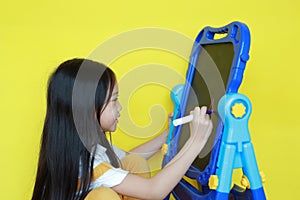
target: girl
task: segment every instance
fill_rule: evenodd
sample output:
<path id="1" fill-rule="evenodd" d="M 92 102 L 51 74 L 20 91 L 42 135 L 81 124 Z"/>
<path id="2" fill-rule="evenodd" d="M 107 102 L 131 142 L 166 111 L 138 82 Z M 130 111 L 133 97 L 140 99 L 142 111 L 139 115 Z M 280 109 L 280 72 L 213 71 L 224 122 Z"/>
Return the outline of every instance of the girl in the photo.
<path id="1" fill-rule="evenodd" d="M 130 156 L 110 143 L 105 134 L 115 131 L 122 108 L 118 100 L 118 86 L 114 73 L 104 65 L 87 59 L 72 59 L 61 64 L 48 80 L 47 108 L 43 131 L 36 179 L 32 199 L 70 200 L 77 199 L 130 199 L 134 198 L 143 199 L 162 199 L 176 186 L 205 144 L 212 130 L 212 123 L 206 112 L 207 107 L 196 107 L 191 113 L 195 116 L 190 124 L 190 137 L 180 151 L 169 164 L 154 176 L 150 178 L 146 160 L 133 154 L 141 154 L 145 152 L 153 152 L 148 154 L 143 154 L 145 158 L 151 157 L 165 142 L 167 135 L 167 130 L 149 142 L 132 149 Z"/>

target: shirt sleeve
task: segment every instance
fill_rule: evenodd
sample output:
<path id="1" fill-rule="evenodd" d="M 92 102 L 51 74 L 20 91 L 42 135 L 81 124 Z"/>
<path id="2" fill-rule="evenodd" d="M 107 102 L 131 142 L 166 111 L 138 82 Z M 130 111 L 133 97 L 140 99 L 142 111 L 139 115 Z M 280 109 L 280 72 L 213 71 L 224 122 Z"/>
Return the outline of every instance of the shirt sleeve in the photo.
<path id="1" fill-rule="evenodd" d="M 108 163 L 104 162 L 102 162 L 94 168 L 94 173 L 93 180 L 91 184 L 91 189 L 98 187 L 113 187 L 120 184 L 125 178 L 129 172 L 124 170 L 120 168 L 115 168 Z"/>

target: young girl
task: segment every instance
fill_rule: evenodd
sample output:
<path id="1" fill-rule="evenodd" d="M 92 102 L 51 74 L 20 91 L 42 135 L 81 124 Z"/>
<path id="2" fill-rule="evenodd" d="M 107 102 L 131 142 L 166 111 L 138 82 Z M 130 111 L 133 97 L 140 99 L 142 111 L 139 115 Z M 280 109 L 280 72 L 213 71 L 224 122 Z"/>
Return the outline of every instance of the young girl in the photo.
<path id="1" fill-rule="evenodd" d="M 118 86 L 114 73 L 107 67 L 102 64 L 86 59 L 72 59 L 61 64 L 48 80 L 47 109 L 41 142 L 40 154 L 36 179 L 32 199 L 70 200 L 77 199 L 134 199 L 162 199 L 176 186 L 205 144 L 212 130 L 212 123 L 206 112 L 207 107 L 196 107 L 191 113 L 195 116 L 190 124 L 190 137 L 181 150 L 163 169 L 154 176 L 150 178 L 146 160 L 136 155 L 143 155 L 146 159 L 152 156 L 166 142 L 167 130 L 152 140 L 133 149 L 129 154 L 112 145 L 105 134 L 115 131 L 122 108 L 118 100 Z M 151 152 L 146 154 L 143 152 Z"/>

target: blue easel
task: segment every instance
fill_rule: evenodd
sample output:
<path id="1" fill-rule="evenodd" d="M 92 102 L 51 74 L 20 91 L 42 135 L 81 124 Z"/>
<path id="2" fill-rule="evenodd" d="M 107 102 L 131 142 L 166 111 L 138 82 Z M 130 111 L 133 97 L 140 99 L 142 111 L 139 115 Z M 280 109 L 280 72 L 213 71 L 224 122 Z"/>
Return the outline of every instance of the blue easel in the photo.
<path id="1" fill-rule="evenodd" d="M 260 199 L 264 200 L 265 196 L 260 175 L 258 169 L 252 143 L 251 142 L 248 127 L 248 122 L 251 112 L 251 103 L 247 97 L 238 93 L 238 89 L 242 81 L 244 69 L 249 58 L 248 54 L 250 46 L 250 35 L 248 27 L 244 24 L 239 22 L 234 22 L 223 27 L 217 28 L 205 27 L 196 38 L 191 55 L 189 66 L 186 76 L 186 81 L 185 85 L 177 86 L 173 89 L 178 93 L 176 102 L 172 97 L 175 107 L 176 114 L 173 119 L 183 117 L 185 111 L 193 80 L 196 72 L 204 66 L 197 66 L 199 54 L 203 53 L 203 47 L 208 47 L 207 50 L 214 44 L 227 48 L 232 47 L 233 54 L 227 54 L 232 56 L 232 61 L 229 65 L 230 72 L 227 77 L 226 88 L 225 94 L 217 101 L 218 112 L 221 119 L 216 126 L 216 132 L 215 143 L 211 151 L 209 163 L 203 171 L 192 165 L 186 174 L 186 176 L 197 181 L 201 186 L 201 191 L 196 189 L 193 185 L 182 179 L 172 192 L 173 196 L 178 200 L 195 199 L 199 200 L 203 199 L 208 200 L 222 199 L 226 200 L 233 196 L 237 199 Z M 163 162 L 163 166 L 169 162 L 176 154 L 178 150 L 178 143 L 181 132 L 181 126 L 175 128 L 171 127 L 167 144 L 168 148 Z M 237 168 L 242 168 L 244 175 L 242 181 L 245 188 L 241 188 L 237 186 L 231 187 L 232 171 Z M 228 34 L 223 38 L 219 39 L 215 39 L 215 34 Z M 229 52 L 226 48 L 225 52 Z"/>

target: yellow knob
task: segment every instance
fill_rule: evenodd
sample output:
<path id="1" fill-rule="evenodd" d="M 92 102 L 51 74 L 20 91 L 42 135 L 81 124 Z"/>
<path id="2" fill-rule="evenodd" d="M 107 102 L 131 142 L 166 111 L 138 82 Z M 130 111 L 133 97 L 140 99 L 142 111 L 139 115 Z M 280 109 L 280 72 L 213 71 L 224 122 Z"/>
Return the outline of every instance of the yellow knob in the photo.
<path id="1" fill-rule="evenodd" d="M 161 149 L 163 153 L 163 155 L 167 154 L 168 150 L 168 144 L 163 144 Z"/>
<path id="2" fill-rule="evenodd" d="M 246 108 L 243 103 L 237 103 L 233 105 L 232 108 L 231 112 L 235 118 L 242 118 L 246 113 Z"/>
<path id="3" fill-rule="evenodd" d="M 266 181 L 266 176 L 263 171 L 260 171 L 260 175 L 262 183 L 265 183 Z"/>
<path id="4" fill-rule="evenodd" d="M 241 185 L 249 189 L 250 187 L 250 183 L 248 179 L 245 175 L 242 176 Z"/>
<path id="5" fill-rule="evenodd" d="M 211 175 L 209 179 L 209 181 L 208 185 L 210 189 L 215 190 L 218 186 L 218 179 L 217 175 Z"/>

